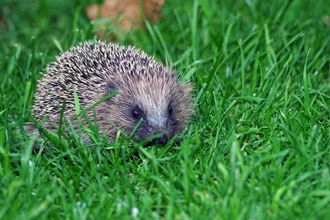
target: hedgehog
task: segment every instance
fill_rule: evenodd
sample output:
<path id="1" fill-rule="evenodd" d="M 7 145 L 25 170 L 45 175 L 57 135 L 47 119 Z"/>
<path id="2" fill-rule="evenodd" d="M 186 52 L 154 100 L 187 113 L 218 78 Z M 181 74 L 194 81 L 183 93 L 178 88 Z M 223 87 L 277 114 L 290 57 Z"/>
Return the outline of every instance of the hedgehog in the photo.
<path id="1" fill-rule="evenodd" d="M 61 119 L 63 124 L 71 121 L 76 129 L 78 125 L 75 98 L 75 93 L 83 110 L 87 108 L 86 114 L 90 121 L 96 121 L 100 135 L 105 135 L 108 142 L 113 142 L 117 135 L 121 132 L 133 137 L 137 142 L 152 138 L 147 144 L 155 144 L 164 145 L 174 136 L 180 134 L 189 123 L 193 112 L 192 86 L 189 82 L 181 83 L 176 73 L 169 66 L 165 66 L 144 52 L 132 46 L 125 47 L 115 43 L 107 43 L 99 41 L 81 43 L 58 56 L 55 61 L 46 67 L 46 73 L 39 79 L 32 109 L 32 114 L 35 120 L 41 122 L 42 127 L 54 132 L 59 125 Z M 82 139 L 90 144 L 91 140 L 88 134 L 83 133 Z M 82 119 L 83 125 L 88 125 L 87 121 Z M 112 98 L 110 94 L 115 94 Z"/>

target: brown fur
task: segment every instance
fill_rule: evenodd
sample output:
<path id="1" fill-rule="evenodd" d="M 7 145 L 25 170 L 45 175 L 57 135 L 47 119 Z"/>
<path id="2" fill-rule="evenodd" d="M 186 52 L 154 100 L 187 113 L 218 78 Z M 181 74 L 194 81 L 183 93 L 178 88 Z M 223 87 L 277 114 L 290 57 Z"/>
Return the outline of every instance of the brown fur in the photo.
<path id="1" fill-rule="evenodd" d="M 65 99 L 66 103 L 64 113 L 65 121 L 70 120 L 76 116 L 73 91 L 77 92 L 81 106 L 86 109 L 110 93 L 118 91 L 117 95 L 103 102 L 86 113 L 93 122 L 95 109 L 97 123 L 101 133 L 107 134 L 109 141 L 113 141 L 118 129 L 129 135 L 142 117 L 142 122 L 133 136 L 138 140 L 142 140 L 160 132 L 164 134 L 158 139 L 160 144 L 165 144 L 172 136 L 180 133 L 190 120 L 193 109 L 190 84 L 181 84 L 176 76 L 170 68 L 164 66 L 143 52 L 133 47 L 124 48 L 118 44 L 98 42 L 80 44 L 59 56 L 56 61 L 50 64 L 46 69 L 47 73 L 39 81 L 33 107 L 33 117 L 38 121 L 47 116 L 48 121 L 42 125 L 48 129 L 53 130 L 51 123 L 57 125 L 60 120 L 60 109 Z M 84 140 L 89 141 L 88 135 L 84 135 Z M 75 119 L 73 125 L 77 124 Z"/>

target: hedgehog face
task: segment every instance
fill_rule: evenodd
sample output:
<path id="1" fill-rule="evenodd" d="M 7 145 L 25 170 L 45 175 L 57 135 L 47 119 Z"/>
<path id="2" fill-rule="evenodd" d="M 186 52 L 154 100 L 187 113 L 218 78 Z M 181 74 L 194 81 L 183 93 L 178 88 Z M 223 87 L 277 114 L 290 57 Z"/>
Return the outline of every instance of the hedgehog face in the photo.
<path id="1" fill-rule="evenodd" d="M 151 92 L 140 88 L 137 93 L 127 93 L 128 91 L 119 89 L 119 94 L 109 100 L 107 103 L 109 110 L 109 116 L 111 117 L 111 121 L 119 128 L 125 131 L 129 136 L 138 124 L 139 125 L 133 136 L 138 140 L 144 140 L 150 137 L 154 136 L 158 138 L 153 139 L 151 143 L 156 143 L 163 145 L 167 143 L 169 139 L 173 137 L 177 129 L 174 116 L 175 112 L 171 103 L 164 98 L 154 99 L 150 93 Z M 116 115 L 112 114 L 116 111 Z M 116 110 L 112 108 L 117 108 Z"/>
<path id="2" fill-rule="evenodd" d="M 116 82 L 109 83 L 107 89 L 108 93 L 118 90 L 119 94 L 105 102 L 109 111 L 107 115 L 111 117 L 110 120 L 119 128 L 123 130 L 129 135 L 130 135 L 136 126 L 139 125 L 134 134 L 134 138 L 138 140 L 144 140 L 154 136 L 154 138 L 149 144 L 157 143 L 164 146 L 173 136 L 179 133 L 187 122 L 190 115 L 191 109 L 187 109 L 187 105 L 190 108 L 191 104 L 190 96 L 186 95 L 185 87 L 181 85 L 176 77 L 168 77 L 169 81 L 165 81 L 161 78 L 154 78 L 153 80 L 147 79 L 136 79 L 135 83 L 129 82 L 129 85 Z"/>
<path id="3" fill-rule="evenodd" d="M 173 120 L 171 117 L 172 110 L 170 111 L 162 109 L 161 111 L 157 112 L 152 112 L 149 110 L 144 111 L 138 106 L 130 108 L 132 109 L 128 113 L 132 119 L 134 125 L 139 125 L 135 133 L 134 132 L 134 137 L 139 140 L 143 140 L 155 136 L 149 144 L 153 144 L 157 143 L 161 145 L 165 145 L 168 141 L 174 134 L 174 125 Z"/>

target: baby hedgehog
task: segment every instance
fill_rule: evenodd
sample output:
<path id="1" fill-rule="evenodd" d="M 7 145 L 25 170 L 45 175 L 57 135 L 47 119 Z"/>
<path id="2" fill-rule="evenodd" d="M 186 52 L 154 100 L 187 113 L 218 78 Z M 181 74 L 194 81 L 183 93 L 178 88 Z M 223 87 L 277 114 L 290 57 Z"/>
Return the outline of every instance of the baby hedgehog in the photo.
<path id="1" fill-rule="evenodd" d="M 97 42 L 93 43 L 82 43 L 59 56 L 56 60 L 46 68 L 47 73 L 41 79 L 38 84 L 33 107 L 33 117 L 39 122 L 46 116 L 47 120 L 42 126 L 54 132 L 54 125 L 59 126 L 62 104 L 66 102 L 63 114 L 64 123 L 71 119 L 73 124 L 77 128 L 76 112 L 74 98 L 74 90 L 79 98 L 79 102 L 84 110 L 111 93 L 118 91 L 116 95 L 104 101 L 87 111 L 87 115 L 93 123 L 95 118 L 101 134 L 106 134 L 108 141 L 113 142 L 119 129 L 130 136 L 136 126 L 137 128 L 133 136 L 136 140 L 140 141 L 152 136 L 158 136 L 151 143 L 165 144 L 175 135 L 179 134 L 188 123 L 193 111 L 193 103 L 191 95 L 192 88 L 189 83 L 181 84 L 171 68 L 164 66 L 145 53 L 133 47 L 126 47 L 112 43 Z M 91 142 L 88 134 L 83 134 L 84 141 Z M 82 124 L 87 125 L 85 120 Z"/>

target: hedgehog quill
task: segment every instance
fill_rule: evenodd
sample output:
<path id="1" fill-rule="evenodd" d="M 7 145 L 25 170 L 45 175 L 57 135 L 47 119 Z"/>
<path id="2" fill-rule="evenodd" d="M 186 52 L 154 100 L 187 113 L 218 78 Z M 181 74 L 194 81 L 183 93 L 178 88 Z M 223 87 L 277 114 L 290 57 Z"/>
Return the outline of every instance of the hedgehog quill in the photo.
<path id="1" fill-rule="evenodd" d="M 94 43 L 82 43 L 57 57 L 56 61 L 47 66 L 46 72 L 40 80 L 37 87 L 32 110 L 33 117 L 39 122 L 46 117 L 46 122 L 41 125 L 51 131 L 55 131 L 52 125 L 59 125 L 62 105 L 66 102 L 63 114 L 65 122 L 72 120 L 73 125 L 77 127 L 77 120 L 73 120 L 76 115 L 74 97 L 75 90 L 82 108 L 86 109 L 113 92 L 118 91 L 116 95 L 97 105 L 86 113 L 92 122 L 95 114 L 100 133 L 105 134 L 109 142 L 113 142 L 119 129 L 127 134 L 131 134 L 134 128 L 140 123 L 132 137 L 139 141 L 144 140 L 155 135 L 160 134 L 152 143 L 165 144 L 175 135 L 179 135 L 188 124 L 193 113 L 192 86 L 188 83 L 180 83 L 178 77 L 172 69 L 163 65 L 145 53 L 133 47 L 126 47 L 112 43 L 96 42 Z M 87 134 L 83 134 L 83 139 L 87 142 L 91 141 Z"/>

